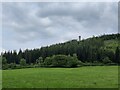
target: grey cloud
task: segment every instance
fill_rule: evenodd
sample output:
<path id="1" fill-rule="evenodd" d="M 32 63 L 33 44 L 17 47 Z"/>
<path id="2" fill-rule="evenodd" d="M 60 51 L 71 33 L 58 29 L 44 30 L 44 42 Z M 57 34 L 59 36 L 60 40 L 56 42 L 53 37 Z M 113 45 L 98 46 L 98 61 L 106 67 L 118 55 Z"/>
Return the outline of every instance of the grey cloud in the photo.
<path id="1" fill-rule="evenodd" d="M 94 27 L 94 23 L 95 24 L 98 26 L 100 26 L 104 28 L 104 27 L 106 28 L 106 23 L 108 23 L 107 26 L 109 26 L 110 27 L 113 21 L 114 22 L 116 26 L 117 25 L 117 21 L 116 23 L 117 17 L 117 3 L 59 3 L 61 4 L 56 3 L 51 5 L 49 5 L 43 8 L 43 10 L 38 12 L 38 16 L 41 17 L 58 17 L 56 18 L 68 17 L 68 16 L 73 18 L 78 21 L 84 26 L 90 28 Z M 79 6 L 80 7 L 75 7 L 75 6 Z M 104 16 L 107 15 L 107 17 Z M 108 20 L 105 19 L 110 19 Z M 112 21 L 111 23 L 109 22 Z"/>
<path id="2" fill-rule="evenodd" d="M 76 38 L 80 35 L 84 38 L 85 38 L 89 37 L 93 35 L 97 35 L 107 33 L 113 33 L 117 32 L 117 3 L 88 3 L 52 3 L 41 2 L 37 3 L 3 3 L 3 32 L 6 34 L 3 36 L 5 41 L 6 38 L 7 40 L 7 30 L 13 34 L 8 37 L 10 37 L 9 40 L 13 40 L 18 42 L 16 43 L 25 43 L 37 41 L 42 41 L 43 43 L 44 44 L 48 42 L 48 44 L 53 43 L 69 40 Z"/>
<path id="3" fill-rule="evenodd" d="M 103 3 L 58 3 L 60 4 L 56 3 L 55 4 L 51 4 L 47 6 L 45 4 L 45 6 L 41 12 L 41 9 L 38 13 L 37 12 L 38 16 L 43 17 L 58 16 L 56 17 L 67 16 L 65 17 L 72 16 L 74 18 L 79 19 L 81 22 L 81 20 L 85 20 L 98 19 L 102 13 L 103 11 L 106 7 L 107 6 Z M 80 6 L 78 7 L 75 6 Z"/>

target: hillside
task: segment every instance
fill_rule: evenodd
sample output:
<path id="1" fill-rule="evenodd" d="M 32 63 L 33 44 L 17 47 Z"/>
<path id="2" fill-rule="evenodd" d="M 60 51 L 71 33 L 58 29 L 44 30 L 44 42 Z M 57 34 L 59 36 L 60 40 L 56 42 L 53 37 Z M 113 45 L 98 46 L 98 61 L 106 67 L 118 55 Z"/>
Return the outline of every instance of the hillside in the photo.
<path id="1" fill-rule="evenodd" d="M 50 57 L 54 55 L 68 55 L 73 56 L 73 54 L 76 54 L 79 61 L 86 62 L 102 62 L 106 61 L 116 63 L 119 63 L 120 57 L 120 49 L 118 45 L 119 45 L 120 38 L 120 34 L 111 34 L 107 35 L 104 35 L 90 38 L 83 40 L 77 41 L 79 40 L 74 40 L 68 41 L 64 43 L 60 43 L 51 45 L 50 46 L 42 47 L 38 49 L 29 50 L 27 49 L 24 51 L 20 50 L 18 54 L 16 51 L 12 52 L 6 52 L 1 55 L 6 58 L 8 64 L 13 63 L 19 64 L 21 59 L 23 58 L 25 59 L 27 64 L 35 64 L 37 59 L 40 57 L 44 58 L 43 59 L 43 61 L 47 58 L 45 57 Z M 106 63 L 108 62 L 104 62 Z"/>

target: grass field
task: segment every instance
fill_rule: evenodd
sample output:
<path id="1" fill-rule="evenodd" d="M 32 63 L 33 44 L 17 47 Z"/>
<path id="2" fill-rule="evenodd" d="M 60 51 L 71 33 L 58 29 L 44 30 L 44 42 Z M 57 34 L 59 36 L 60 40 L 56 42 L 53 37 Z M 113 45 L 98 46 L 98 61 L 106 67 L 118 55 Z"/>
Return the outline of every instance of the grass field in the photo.
<path id="1" fill-rule="evenodd" d="M 71 68 L 33 68 L 25 69 L 7 70 L 3 70 L 3 88 L 117 88 L 118 86 L 118 67 L 116 66 L 87 66 L 89 67 Z"/>

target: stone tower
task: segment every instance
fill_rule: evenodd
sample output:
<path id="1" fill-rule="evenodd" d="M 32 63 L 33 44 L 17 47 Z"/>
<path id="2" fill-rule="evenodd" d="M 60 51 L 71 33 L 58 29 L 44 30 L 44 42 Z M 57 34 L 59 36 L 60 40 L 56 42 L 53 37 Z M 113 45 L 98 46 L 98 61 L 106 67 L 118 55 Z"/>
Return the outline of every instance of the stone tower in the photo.
<path id="1" fill-rule="evenodd" d="M 79 36 L 79 41 L 81 41 L 81 36 Z"/>

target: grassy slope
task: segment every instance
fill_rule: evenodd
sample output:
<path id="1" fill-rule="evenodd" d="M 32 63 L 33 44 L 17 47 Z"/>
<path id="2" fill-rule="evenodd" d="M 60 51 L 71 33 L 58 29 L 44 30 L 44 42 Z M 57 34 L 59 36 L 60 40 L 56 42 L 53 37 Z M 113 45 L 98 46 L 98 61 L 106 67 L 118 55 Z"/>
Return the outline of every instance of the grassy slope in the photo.
<path id="1" fill-rule="evenodd" d="M 116 66 L 90 66 L 92 67 L 88 67 L 72 68 L 33 68 L 27 69 L 9 70 L 4 70 L 3 73 L 3 87 L 6 88 L 26 88 L 47 88 L 45 87 L 50 88 L 86 88 L 84 87 L 91 88 L 95 87 L 99 88 L 103 88 L 101 87 L 107 88 L 118 87 L 118 67 Z"/>

